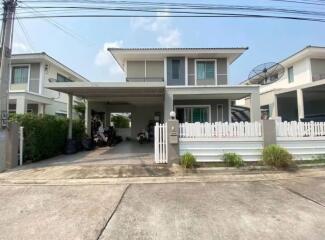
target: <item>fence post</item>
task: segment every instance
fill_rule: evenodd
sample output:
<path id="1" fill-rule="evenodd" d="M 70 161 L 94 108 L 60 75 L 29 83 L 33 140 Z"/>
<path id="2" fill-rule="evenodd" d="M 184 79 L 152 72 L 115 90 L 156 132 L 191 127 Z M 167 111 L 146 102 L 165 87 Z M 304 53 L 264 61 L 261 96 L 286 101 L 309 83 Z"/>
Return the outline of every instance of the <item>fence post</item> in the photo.
<path id="1" fill-rule="evenodd" d="M 276 144 L 277 142 L 276 124 L 276 121 L 274 120 L 262 120 L 262 131 L 263 135 L 264 147 L 265 147 L 272 144 Z"/>
<path id="2" fill-rule="evenodd" d="M 11 123 L 9 124 L 8 133 L 8 140 L 6 148 L 7 153 L 6 166 L 7 169 L 13 168 L 17 166 L 18 164 L 18 153 L 19 133 L 19 128 L 17 123 Z"/>
<path id="3" fill-rule="evenodd" d="M 176 118 L 175 120 L 175 114 L 176 113 L 172 112 L 170 114 L 170 119 L 168 119 L 167 124 L 167 154 L 168 164 L 177 163 L 178 163 L 179 159 L 179 122 Z"/>
<path id="4" fill-rule="evenodd" d="M 19 153 L 19 165 L 22 166 L 23 164 L 23 150 L 24 140 L 24 136 L 23 131 L 24 133 L 24 127 L 20 127 L 19 134 L 20 134 L 19 141 L 19 148 L 20 146 Z"/>

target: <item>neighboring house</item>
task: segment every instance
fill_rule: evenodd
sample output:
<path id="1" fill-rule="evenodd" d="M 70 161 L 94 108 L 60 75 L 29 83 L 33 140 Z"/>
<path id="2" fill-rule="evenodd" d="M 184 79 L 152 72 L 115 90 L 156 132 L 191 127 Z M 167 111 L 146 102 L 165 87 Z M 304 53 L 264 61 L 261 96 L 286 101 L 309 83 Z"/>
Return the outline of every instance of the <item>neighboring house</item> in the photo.
<path id="1" fill-rule="evenodd" d="M 67 116 L 67 105 L 68 99 L 66 94 L 51 90 L 44 87 L 49 81 L 66 82 L 87 82 L 89 81 L 61 63 L 44 53 L 31 53 L 29 54 L 17 54 L 12 56 L 11 61 L 9 100 L 9 112 L 20 114 L 28 113 L 41 114 L 58 115 Z"/>
<path id="2" fill-rule="evenodd" d="M 101 119 L 107 127 L 110 122 L 111 113 L 131 113 L 131 136 L 134 137 L 152 121 L 164 122 L 168 119 L 170 111 L 175 111 L 177 119 L 181 122 L 231 122 L 231 105 L 233 101 L 249 96 L 253 98 L 250 114 L 250 119 L 254 121 L 260 119 L 259 90 L 258 86 L 229 85 L 229 66 L 248 48 L 110 48 L 109 51 L 125 73 L 125 82 L 89 83 L 48 83 L 48 89 L 56 90 L 87 99 L 86 118 L 88 133 L 90 133 L 90 119 L 95 116 Z"/>
<path id="3" fill-rule="evenodd" d="M 295 121 L 303 119 L 317 119 L 318 117 L 325 118 L 325 47 L 313 46 L 308 46 L 303 49 L 283 60 L 280 63 L 285 69 L 284 75 L 277 81 L 268 85 L 264 85 L 260 87 L 260 97 L 261 109 L 264 114 L 269 117 L 281 117 L 283 121 Z M 246 97 L 246 105 L 249 105 L 250 99 Z M 247 84 L 249 79 L 242 83 Z"/>

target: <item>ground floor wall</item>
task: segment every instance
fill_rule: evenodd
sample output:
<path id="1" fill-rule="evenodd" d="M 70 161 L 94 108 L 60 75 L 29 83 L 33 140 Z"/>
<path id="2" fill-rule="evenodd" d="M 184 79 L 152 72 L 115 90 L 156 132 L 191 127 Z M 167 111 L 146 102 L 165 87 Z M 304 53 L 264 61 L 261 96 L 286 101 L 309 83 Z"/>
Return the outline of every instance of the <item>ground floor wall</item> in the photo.
<path id="1" fill-rule="evenodd" d="M 227 122 L 229 121 L 229 103 L 228 99 L 203 99 L 201 100 L 174 100 L 174 111 L 176 106 L 209 106 L 210 110 L 211 122 L 216 122 L 220 121 Z M 220 105 L 221 106 L 223 107 L 221 109 Z"/>

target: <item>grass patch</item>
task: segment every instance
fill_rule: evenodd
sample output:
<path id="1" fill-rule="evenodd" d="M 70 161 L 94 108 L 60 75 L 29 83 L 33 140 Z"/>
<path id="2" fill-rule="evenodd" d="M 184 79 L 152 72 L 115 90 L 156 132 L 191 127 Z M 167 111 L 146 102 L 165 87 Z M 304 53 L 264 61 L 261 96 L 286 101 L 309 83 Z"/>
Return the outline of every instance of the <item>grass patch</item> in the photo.
<path id="1" fill-rule="evenodd" d="M 244 166 L 245 164 L 241 156 L 235 153 L 224 153 L 223 158 L 223 160 L 226 165 L 227 166 L 232 167 L 236 167 L 238 168 Z"/>
<path id="2" fill-rule="evenodd" d="M 186 153 L 185 154 L 181 156 L 180 165 L 185 168 L 192 168 L 196 166 L 196 160 L 195 156 L 188 152 Z"/>

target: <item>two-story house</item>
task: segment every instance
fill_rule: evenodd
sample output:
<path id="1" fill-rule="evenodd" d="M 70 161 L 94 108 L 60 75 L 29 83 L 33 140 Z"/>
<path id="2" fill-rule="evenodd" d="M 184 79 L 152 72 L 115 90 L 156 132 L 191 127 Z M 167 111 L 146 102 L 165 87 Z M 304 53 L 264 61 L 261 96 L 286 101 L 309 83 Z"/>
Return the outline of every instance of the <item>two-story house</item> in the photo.
<path id="1" fill-rule="evenodd" d="M 86 122 L 88 131 L 90 131 L 90 119 L 96 115 L 101 118 L 105 125 L 109 125 L 111 113 L 131 113 L 131 136 L 135 137 L 138 132 L 146 128 L 149 121 L 156 121 L 163 122 L 167 120 L 171 111 L 175 111 L 177 119 L 181 122 L 231 122 L 231 107 L 232 101 L 249 96 L 253 99 L 250 114 L 251 121 L 260 120 L 259 90 L 258 86 L 229 85 L 229 66 L 248 48 L 110 48 L 109 51 L 123 70 L 125 74 L 125 82 L 87 83 L 50 83 L 47 88 L 87 99 L 87 111 Z"/>
<path id="2" fill-rule="evenodd" d="M 313 46 L 308 46 L 281 61 L 280 64 L 284 67 L 285 71 L 282 77 L 277 81 L 268 85 L 262 85 L 260 88 L 260 97 L 261 109 L 264 114 L 269 117 L 280 117 L 285 121 L 295 121 L 303 119 L 311 119 L 316 120 L 325 118 L 325 47 Z M 250 99 L 248 97 L 246 100 L 249 106 Z M 247 84 L 249 79 L 242 83 Z"/>
<path id="3" fill-rule="evenodd" d="M 67 113 L 67 105 L 68 99 L 67 95 L 44 87 L 49 81 L 64 82 L 88 82 L 88 80 L 56 60 L 45 53 L 30 53 L 28 54 L 16 54 L 12 56 L 11 63 L 9 94 L 9 112 L 13 113 L 22 114 L 27 113 L 57 115 L 61 115 L 65 116 Z"/>

